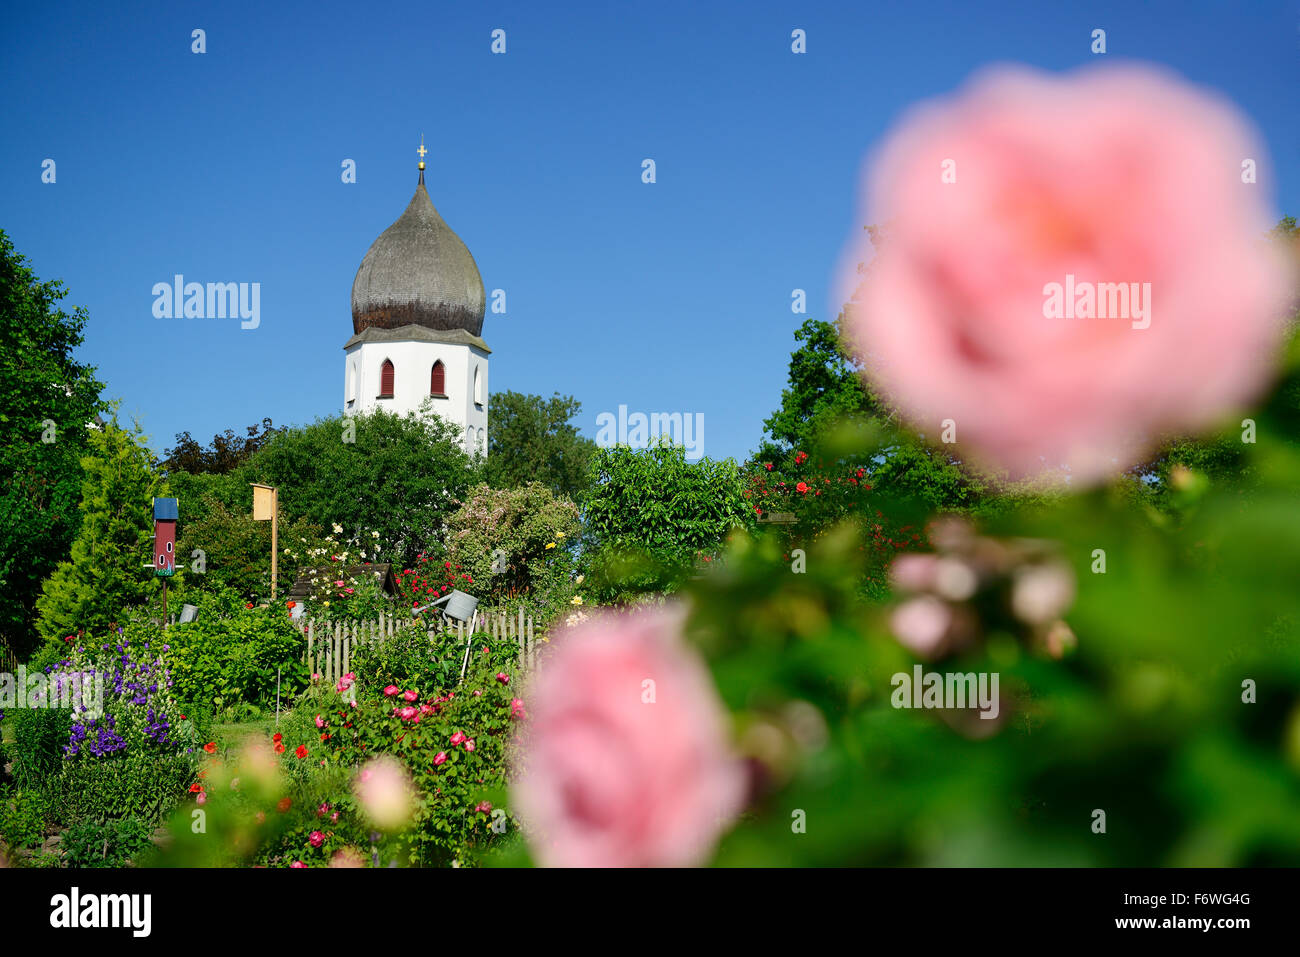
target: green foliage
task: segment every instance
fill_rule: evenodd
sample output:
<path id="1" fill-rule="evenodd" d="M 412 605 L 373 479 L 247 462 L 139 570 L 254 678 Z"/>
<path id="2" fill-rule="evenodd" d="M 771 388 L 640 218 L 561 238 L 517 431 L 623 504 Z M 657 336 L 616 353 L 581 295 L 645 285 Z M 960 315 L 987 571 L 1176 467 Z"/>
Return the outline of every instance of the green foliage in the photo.
<path id="1" fill-rule="evenodd" d="M 395 634 L 380 641 L 359 643 L 352 655 L 351 668 L 361 688 L 372 690 L 394 685 L 403 688 L 438 689 L 454 687 L 459 675 L 462 660 L 463 646 L 453 642 L 431 640 L 424 625 L 402 627 Z"/>
<path id="2" fill-rule="evenodd" d="M 40 788 L 24 787 L 13 789 L 0 786 L 0 841 L 12 848 L 33 849 L 42 843 L 49 823 L 55 815 L 54 801 L 46 791 Z"/>
<path id="3" fill-rule="evenodd" d="M 239 471 L 244 479 L 278 486 L 280 507 L 288 517 L 301 517 L 324 529 L 337 522 L 350 534 L 363 527 L 375 530 L 402 566 L 410 563 L 421 549 L 440 541 L 443 527 L 468 485 L 470 460 L 462 448 L 458 429 L 439 418 L 410 414 L 402 418 L 380 410 L 348 418 L 337 416 L 318 420 L 309 426 L 281 431 Z"/>
<path id="4" fill-rule="evenodd" d="M 598 449 L 592 460 L 592 487 L 584 502 L 586 564 L 590 570 L 588 588 L 606 601 L 626 591 L 670 590 L 687 572 L 697 556 L 715 551 L 730 531 L 752 520 L 754 514 L 744 497 L 744 480 L 734 460 L 686 462 L 684 449 L 664 441 L 640 451 L 623 446 Z"/>
<path id="5" fill-rule="evenodd" d="M 126 818 L 133 818 L 151 827 L 161 822 L 183 796 L 195 777 L 198 762 L 192 754 L 165 754 L 136 751 L 103 759 L 69 762 L 54 782 L 66 819 L 89 821 L 102 825 Z"/>
<path id="6" fill-rule="evenodd" d="M 5 478 L 0 493 L 0 591 L 6 598 L 0 606 L 0 646 L 8 644 L 22 660 L 35 644 L 34 611 L 41 584 L 67 554 L 80 525 L 82 481 L 81 457 L 87 450 L 87 424 L 107 408 L 99 398 L 103 385 L 95 377 L 95 369 L 76 361 L 72 353 L 82 342 L 87 313 L 79 308 L 68 314 L 57 306 L 67 293 L 59 281 L 41 282 L 4 232 L 0 229 L 0 361 L 0 474 Z"/>
<path id="7" fill-rule="evenodd" d="M 44 585 L 37 606 L 40 616 L 36 626 L 47 642 L 56 643 L 77 633 L 107 633 L 129 607 L 143 603 L 160 587 L 152 571 L 151 537 L 153 525 L 152 499 L 167 492 L 138 427 L 125 431 L 113 420 L 89 435 L 90 453 L 81 461 L 85 476 L 80 507 L 83 519 L 68 562 L 62 562 Z"/>
<path id="8" fill-rule="evenodd" d="M 233 509 L 217 498 L 209 498 L 198 507 L 199 517 L 190 521 L 185 510 L 188 500 L 179 496 L 181 507 L 177 548 L 178 565 L 186 565 L 184 579 L 186 586 L 192 589 L 214 592 L 230 589 L 248 598 L 270 595 L 271 530 L 269 521 L 255 521 L 252 516 L 250 488 L 245 484 L 243 491 L 248 499 L 247 504 Z M 304 519 L 282 522 L 279 530 L 280 544 L 319 540 L 323 536 L 320 527 Z M 277 562 L 281 588 L 295 580 L 299 568 L 304 564 L 313 564 L 301 549 L 292 549 L 283 548 Z M 191 557 L 196 549 L 202 551 L 204 572 L 195 574 Z"/>
<path id="9" fill-rule="evenodd" d="M 1176 522 L 1116 489 L 1046 499 L 985 518 L 989 555 L 1001 555 L 1012 542 L 1049 540 L 1073 569 L 1078 595 L 1065 614 L 1078 646 L 1061 657 L 1022 638 L 982 593 L 950 604 L 977 627 L 977 638 L 922 666 L 926 672 L 999 675 L 1000 716 L 987 722 L 970 712 L 904 709 L 894 705 L 895 675 L 910 675 L 918 662 L 891 633 L 895 601 L 863 601 L 858 587 L 865 567 L 862 538 L 852 524 L 836 526 L 809 545 L 805 573 L 794 575 L 778 540 L 737 536 L 724 557 L 725 569 L 686 586 L 693 610 L 687 633 L 708 655 L 719 691 L 733 714 L 740 749 L 759 766 L 765 791 L 723 844 L 716 861 L 723 866 L 841 865 L 1010 866 L 1296 865 L 1300 860 L 1300 609 L 1293 570 L 1300 566 L 1300 518 L 1294 503 L 1300 459 L 1269 402 L 1259 414 L 1259 442 L 1244 449 L 1253 479 L 1245 489 L 1234 478 L 1199 475 L 1185 486 Z M 791 842 L 791 807 L 821 823 Z M 1107 833 L 1092 833 L 1093 811 L 1105 809 Z"/>
<path id="10" fill-rule="evenodd" d="M 189 432 L 176 434 L 175 445 L 167 451 L 161 465 L 169 474 L 175 472 L 219 474 L 229 473 L 245 463 L 279 431 L 273 427 L 271 419 L 265 417 L 261 423 L 247 426 L 245 436 L 239 437 L 230 429 L 215 435 L 210 446 L 206 448 L 192 438 Z"/>
<path id="11" fill-rule="evenodd" d="M 142 851 L 151 847 L 151 834 L 149 828 L 136 818 L 128 817 L 100 824 L 88 818 L 76 823 L 64 834 L 61 846 L 64 852 L 66 866 L 74 868 L 115 868 L 127 866 Z"/>
<path id="12" fill-rule="evenodd" d="M 450 561 L 469 575 L 466 585 L 485 605 L 492 607 L 523 605 L 549 618 L 558 613 L 573 595 L 574 549 L 581 532 L 578 509 L 569 499 L 558 497 L 541 483 L 532 482 L 517 488 L 497 490 L 482 484 L 472 489 L 458 511 L 451 517 L 447 536 Z"/>
<path id="13" fill-rule="evenodd" d="M 25 707 L 13 710 L 6 715 L 6 723 L 13 725 L 14 745 L 9 754 L 12 764 L 12 778 L 22 787 L 35 788 L 57 773 L 62 766 L 64 748 L 68 743 L 71 724 L 71 711 L 61 708 Z"/>
<path id="14" fill-rule="evenodd" d="M 417 808 L 409 825 L 390 839 L 384 856 L 393 855 L 402 865 L 431 866 L 474 862 L 485 852 L 503 841 L 515 823 L 504 818 L 497 832 L 492 829 L 492 811 L 503 802 L 508 749 L 513 730 L 511 685 L 498 679 L 495 674 L 513 675 L 517 648 L 510 642 L 480 649 L 477 635 L 466 679 L 456 690 L 435 696 L 422 688 L 413 708 L 423 704 L 426 709 L 415 722 L 395 714 L 395 706 L 409 705 L 400 695 L 385 697 L 361 696 L 356 709 L 340 707 L 325 716 L 331 754 L 342 765 L 354 767 L 379 754 L 391 754 L 406 767 L 418 795 Z M 333 803 L 360 817 L 355 799 L 341 794 Z M 456 734 L 464 735 L 473 745 L 452 743 Z"/>
<path id="15" fill-rule="evenodd" d="M 247 706 L 274 707 L 278 670 L 281 694 L 286 700 L 307 685 L 307 670 L 303 660 L 306 639 L 291 620 L 284 605 L 248 608 L 238 595 L 229 591 L 216 595 L 198 598 L 199 614 L 194 622 L 174 625 L 153 640 L 168 644 L 167 660 L 171 668 L 176 698 L 184 703 L 213 708 L 214 713 L 249 714 Z"/>
<path id="16" fill-rule="evenodd" d="M 595 449 L 593 441 L 579 435 L 576 426 L 569 423 L 581 413 L 581 403 L 572 397 L 555 393 L 550 399 L 507 391 L 493 395 L 488 431 L 487 481 L 494 489 L 512 488 L 539 481 L 557 495 L 580 501 L 589 481 L 589 461 Z"/>

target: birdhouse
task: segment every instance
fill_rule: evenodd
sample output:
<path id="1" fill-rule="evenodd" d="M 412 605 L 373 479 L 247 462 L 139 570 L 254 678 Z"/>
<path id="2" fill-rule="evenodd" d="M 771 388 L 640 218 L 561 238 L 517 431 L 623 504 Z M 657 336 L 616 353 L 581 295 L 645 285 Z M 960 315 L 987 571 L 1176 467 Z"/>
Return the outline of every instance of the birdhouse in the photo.
<path id="1" fill-rule="evenodd" d="M 175 561 L 176 526 L 178 518 L 178 500 L 174 498 L 154 498 L 154 517 L 155 521 L 154 544 L 154 571 L 157 576 L 169 577 L 174 575 Z"/>

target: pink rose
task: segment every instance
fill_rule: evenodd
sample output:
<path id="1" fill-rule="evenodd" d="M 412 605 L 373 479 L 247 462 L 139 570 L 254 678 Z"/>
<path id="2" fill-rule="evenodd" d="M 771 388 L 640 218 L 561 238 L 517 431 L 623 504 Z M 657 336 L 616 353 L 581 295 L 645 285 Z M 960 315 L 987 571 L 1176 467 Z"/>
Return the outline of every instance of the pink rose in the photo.
<path id="1" fill-rule="evenodd" d="M 464 750 L 468 752 L 473 752 L 475 749 L 475 744 L 474 739 L 467 739 L 464 744 Z"/>
<path id="2" fill-rule="evenodd" d="M 465 741 L 467 737 L 463 732 L 457 731 L 451 737 L 449 742 L 453 745 L 458 745 Z"/>
<path id="3" fill-rule="evenodd" d="M 529 684 L 533 712 L 514 796 L 521 818 L 526 822 L 537 861 L 546 866 L 687 866 L 707 861 L 719 833 L 739 813 L 746 792 L 747 774 L 727 747 L 727 718 L 705 666 L 680 637 L 680 610 L 618 615 L 600 614 L 555 640 L 552 654 Z"/>
<path id="4" fill-rule="evenodd" d="M 1059 77 L 1014 67 L 989 70 L 953 99 L 916 109 L 884 144 L 871 171 L 864 222 L 889 225 L 865 277 L 847 275 L 842 292 L 854 297 L 847 323 L 870 376 L 918 430 L 934 442 L 954 423 L 956 455 L 1007 469 L 1012 478 L 1068 474 L 1072 487 L 1097 482 L 1141 460 L 1162 436 L 1205 428 L 1258 396 L 1268 380 L 1289 283 L 1283 259 L 1261 239 L 1272 221 L 1259 188 L 1241 183 L 1242 158 L 1265 155 L 1234 109 L 1163 72 L 1134 66 L 1102 66 Z M 865 262 L 870 251 L 855 243 L 847 262 Z"/>
<path id="5" fill-rule="evenodd" d="M 492 804 L 485 800 L 479 803 L 475 808 L 475 811 L 486 815 L 491 813 L 492 808 Z"/>
<path id="6" fill-rule="evenodd" d="M 449 756 L 444 752 L 440 751 L 434 756 L 433 762 L 435 766 L 439 766 L 447 761 Z"/>
<path id="7" fill-rule="evenodd" d="M 414 702 L 419 699 L 418 693 L 414 690 L 406 690 L 403 694 L 404 699 L 409 702 Z"/>
<path id="8" fill-rule="evenodd" d="M 526 717 L 523 700 L 515 697 L 511 702 L 511 719 L 524 720 Z"/>
<path id="9" fill-rule="evenodd" d="M 389 685 L 383 690 L 383 694 L 390 697 L 398 694 L 399 690 L 395 685 Z"/>
<path id="10" fill-rule="evenodd" d="M 407 705 L 398 711 L 399 716 L 404 720 L 410 720 L 416 717 L 418 713 L 417 709 Z"/>
<path id="11" fill-rule="evenodd" d="M 503 684 L 509 684 L 509 676 L 502 672 L 498 672 L 495 676 L 497 681 Z"/>
<path id="12" fill-rule="evenodd" d="M 396 830 L 408 820 L 415 807 L 415 797 L 412 785 L 406 771 L 394 758 L 384 755 L 370 761 L 360 772 L 354 784 L 353 789 L 361 808 L 373 824 L 383 830 Z"/>
<path id="13" fill-rule="evenodd" d="M 319 831 L 313 831 L 309 836 L 309 842 L 313 848 L 320 848 L 324 841 L 325 835 Z"/>
<path id="14" fill-rule="evenodd" d="M 300 860 L 295 860 L 289 867 L 293 869 L 303 868 L 307 868 L 307 865 Z"/>
<path id="15" fill-rule="evenodd" d="M 318 729 L 322 729 L 324 727 L 325 723 L 321 715 L 318 714 L 315 718 L 315 724 Z"/>

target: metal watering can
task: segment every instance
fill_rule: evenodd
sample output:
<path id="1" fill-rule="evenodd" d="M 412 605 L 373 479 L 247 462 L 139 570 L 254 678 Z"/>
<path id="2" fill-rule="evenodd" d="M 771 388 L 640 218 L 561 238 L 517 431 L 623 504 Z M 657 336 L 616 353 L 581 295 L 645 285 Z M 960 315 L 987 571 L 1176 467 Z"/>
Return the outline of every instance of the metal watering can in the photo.
<path id="1" fill-rule="evenodd" d="M 441 610 L 445 615 L 455 620 L 467 622 L 472 619 L 478 603 L 478 599 L 467 593 L 454 589 L 449 594 L 427 605 L 415 610 L 412 614 L 417 615 L 435 606 L 446 603 L 446 607 Z"/>

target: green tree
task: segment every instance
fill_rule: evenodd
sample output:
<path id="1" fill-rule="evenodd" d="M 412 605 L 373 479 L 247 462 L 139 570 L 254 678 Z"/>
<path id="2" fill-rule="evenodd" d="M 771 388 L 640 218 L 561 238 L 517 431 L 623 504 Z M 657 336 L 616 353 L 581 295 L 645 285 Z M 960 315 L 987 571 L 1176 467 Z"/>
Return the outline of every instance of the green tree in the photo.
<path id="1" fill-rule="evenodd" d="M 572 397 L 555 393 L 550 399 L 508 391 L 493 396 L 488 435 L 487 481 L 495 488 L 512 488 L 537 480 L 557 493 L 579 501 L 586 488 L 589 462 L 596 445 L 591 440 L 581 436 L 571 421 L 581 412 L 581 403 Z"/>
<path id="2" fill-rule="evenodd" d="M 112 622 L 122 620 L 124 610 L 144 602 L 158 588 L 151 567 L 152 499 L 168 493 L 138 426 L 123 430 L 114 419 L 89 434 L 89 454 L 80 461 L 85 475 L 80 506 L 82 518 L 80 530 L 72 546 L 70 561 L 62 562 L 44 584 L 37 604 L 39 633 L 50 643 L 81 631 L 103 634 Z"/>
<path id="3" fill-rule="evenodd" d="M 183 472 L 194 474 L 226 474 L 245 463 L 279 431 L 274 427 L 270 418 L 264 418 L 261 423 L 247 426 L 245 436 L 239 436 L 231 429 L 215 435 L 210 446 L 203 446 L 187 432 L 177 433 L 174 447 L 167 450 L 162 466 L 168 473 Z"/>
<path id="4" fill-rule="evenodd" d="M 896 408 L 868 382 L 869 357 L 852 347 L 845 328 L 851 306 L 845 306 L 834 323 L 807 318 L 794 334 L 799 346 L 791 355 L 788 383 L 782 394 L 782 404 L 764 423 L 766 437 L 750 460 L 751 471 L 775 471 L 775 478 L 790 477 L 792 485 L 800 474 L 799 464 L 810 459 L 813 466 L 827 474 L 847 474 L 861 468 L 880 496 L 896 499 L 904 509 L 975 511 L 1000 508 L 1003 503 L 989 478 L 967 467 L 942 447 L 930 446 L 905 426 Z M 875 248 L 887 241 L 887 231 L 869 225 L 868 232 Z M 858 265 L 864 283 L 870 281 L 871 265 Z M 855 433 L 872 433 L 869 443 L 854 439 Z"/>
<path id="5" fill-rule="evenodd" d="M 237 473 L 246 482 L 260 482 L 278 487 L 280 507 L 284 516 L 305 519 L 326 530 L 338 522 L 349 536 L 363 529 L 378 531 L 378 546 L 384 553 L 408 566 L 419 552 L 442 544 L 446 524 L 469 485 L 471 461 L 462 446 L 459 430 L 442 419 L 414 414 L 399 416 L 378 410 L 357 416 L 330 416 L 307 426 L 282 430 Z M 251 509 L 251 492 L 245 485 L 241 507 Z"/>
<path id="6" fill-rule="evenodd" d="M 662 440 L 640 451 L 624 446 L 597 449 L 591 464 L 591 488 L 583 504 L 585 526 L 584 557 L 593 577 L 590 588 L 601 600 L 618 600 L 625 592 L 669 590 L 677 585 L 696 559 L 711 557 L 731 530 L 752 519 L 753 513 L 744 496 L 744 483 L 740 467 L 734 460 L 686 462 L 684 448 Z"/>
<path id="7" fill-rule="evenodd" d="M 41 282 L 0 229 L 0 374 L 0 473 L 6 477 L 0 495 L 0 590 L 6 598 L 0 605 L 0 639 L 23 657 L 36 645 L 35 604 L 43 581 L 67 555 L 79 527 L 82 474 L 80 460 L 87 447 L 87 425 L 106 407 L 99 396 L 103 387 L 90 366 L 77 362 L 72 353 L 82 342 L 87 313 L 79 307 L 70 314 L 57 307 L 66 294 L 60 281 Z"/>

